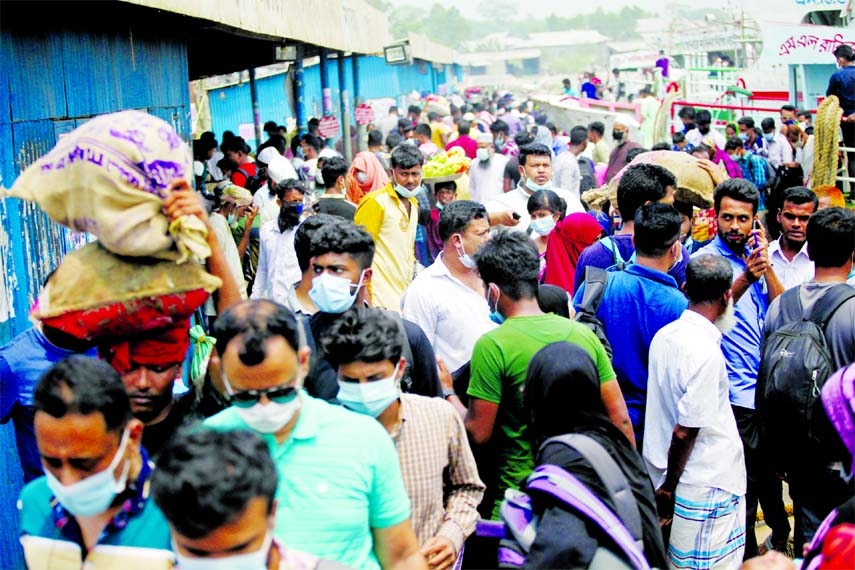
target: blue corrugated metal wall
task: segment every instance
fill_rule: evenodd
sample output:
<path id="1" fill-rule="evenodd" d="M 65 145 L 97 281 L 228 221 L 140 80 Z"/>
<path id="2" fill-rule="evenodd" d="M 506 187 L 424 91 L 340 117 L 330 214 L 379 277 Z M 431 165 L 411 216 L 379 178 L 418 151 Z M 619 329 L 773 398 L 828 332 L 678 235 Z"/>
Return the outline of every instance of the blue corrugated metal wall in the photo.
<path id="1" fill-rule="evenodd" d="M 419 60 L 408 66 L 392 66 L 387 64 L 383 58 L 374 56 L 360 56 L 358 66 L 360 77 L 360 96 L 364 99 L 395 98 L 413 91 L 421 92 L 436 92 L 439 86 L 447 81 L 446 70 L 432 73 L 430 64 Z M 211 90 L 209 96 L 213 132 L 220 136 L 225 129 L 238 133 L 239 125 L 253 123 L 249 82 L 234 85 Z M 286 84 L 289 75 L 283 73 L 256 80 L 260 116 L 262 123 L 271 120 L 281 124 L 294 115 L 286 98 Z M 308 117 L 322 116 L 322 97 L 319 64 L 305 68 L 304 74 L 305 90 L 304 101 Z M 332 97 L 334 114 L 339 115 L 340 88 L 338 78 L 338 61 L 330 58 L 327 70 Z M 350 96 L 354 95 L 351 57 L 346 57 L 345 62 L 345 86 Z M 248 142 L 254 149 L 259 142 L 251 138 Z"/>
<path id="2" fill-rule="evenodd" d="M 170 122 L 185 140 L 190 141 L 188 71 L 186 45 L 179 41 L 136 33 L 132 40 L 115 32 L 46 31 L 38 35 L 18 35 L 7 27 L 0 32 L 0 173 L 3 185 L 10 187 L 18 174 L 40 156 L 52 148 L 61 133 L 70 131 L 92 116 L 127 109 L 145 110 Z M 48 219 L 35 205 L 15 199 L 0 201 L 0 269 L 3 279 L 0 295 L 0 346 L 28 327 L 28 311 L 47 273 L 58 265 L 65 254 L 85 242 L 88 236 L 71 232 Z M 15 502 L 22 482 L 11 424 L 0 425 L 0 550 L 0 568 L 22 568 L 23 561 L 17 541 Z"/>

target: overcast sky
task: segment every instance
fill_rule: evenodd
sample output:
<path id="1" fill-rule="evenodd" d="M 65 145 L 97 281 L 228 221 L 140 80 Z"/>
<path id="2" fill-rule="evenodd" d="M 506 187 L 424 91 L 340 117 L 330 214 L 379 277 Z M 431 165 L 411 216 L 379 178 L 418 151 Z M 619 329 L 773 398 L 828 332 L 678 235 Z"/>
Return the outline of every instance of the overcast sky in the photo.
<path id="1" fill-rule="evenodd" d="M 665 11 L 666 7 L 673 4 L 699 8 L 707 7 L 711 8 L 744 7 L 746 14 L 762 14 L 766 16 L 776 15 L 775 19 L 791 21 L 805 11 L 804 0 L 641 0 L 601 0 L 597 2 L 588 2 L 552 0 L 508 0 L 522 19 L 529 16 L 542 17 L 552 14 L 564 17 L 568 17 L 587 12 L 594 12 L 599 6 L 605 11 L 618 11 L 626 6 L 637 6 L 658 14 Z M 457 7 L 466 17 L 474 19 L 488 19 L 489 15 L 480 8 L 490 4 L 490 0 L 388 0 L 394 5 L 410 4 L 428 7 L 437 3 L 449 7 Z"/>
<path id="2" fill-rule="evenodd" d="M 673 0 L 646 0 L 642 2 L 635 0 L 602 0 L 598 2 L 586 2 L 543 0 L 511 0 L 519 15 L 524 19 L 530 15 L 535 17 L 539 16 L 544 17 L 550 14 L 554 14 L 564 17 L 571 17 L 582 13 L 595 11 L 598 7 L 602 7 L 604 11 L 618 11 L 625 6 L 636 5 L 652 12 L 657 12 Z M 487 14 L 481 8 L 490 1 L 488 0 L 389 0 L 393 5 L 408 4 L 416 4 L 426 6 L 439 3 L 447 7 L 457 7 L 466 17 L 474 19 L 486 19 Z M 692 4 L 696 6 L 722 6 L 722 0 L 692 0 Z"/>

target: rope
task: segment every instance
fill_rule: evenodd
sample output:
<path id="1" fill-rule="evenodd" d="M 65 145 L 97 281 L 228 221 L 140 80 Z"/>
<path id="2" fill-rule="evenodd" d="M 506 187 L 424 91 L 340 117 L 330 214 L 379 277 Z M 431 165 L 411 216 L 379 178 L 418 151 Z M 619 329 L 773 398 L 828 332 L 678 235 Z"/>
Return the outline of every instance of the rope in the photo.
<path id="1" fill-rule="evenodd" d="M 842 113 L 837 96 L 832 95 L 823 100 L 817 111 L 815 123 L 814 138 L 814 159 L 813 172 L 810 183 L 815 190 L 818 186 L 835 185 L 838 166 L 838 136 L 840 121 Z"/>
<path id="2" fill-rule="evenodd" d="M 675 90 L 667 93 L 662 102 L 658 110 L 654 120 L 653 137 L 654 144 L 660 142 L 666 142 L 670 143 L 671 139 L 668 132 L 668 126 L 671 114 L 671 108 L 680 95 L 679 88 Z"/>

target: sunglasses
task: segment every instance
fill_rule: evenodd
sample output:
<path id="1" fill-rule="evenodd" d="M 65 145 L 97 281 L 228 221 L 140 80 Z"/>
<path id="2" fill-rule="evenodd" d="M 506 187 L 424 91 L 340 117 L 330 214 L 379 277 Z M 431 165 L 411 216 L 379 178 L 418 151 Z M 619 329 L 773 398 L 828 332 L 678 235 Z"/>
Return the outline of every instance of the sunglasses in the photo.
<path id="1" fill-rule="evenodd" d="M 250 390 L 234 391 L 231 386 L 227 378 L 223 374 L 223 380 L 229 396 L 230 402 L 235 406 L 241 408 L 249 408 L 259 403 L 262 396 L 266 396 L 270 401 L 280 404 L 285 404 L 291 402 L 298 394 L 299 388 L 293 384 L 285 386 L 281 385 L 259 390 Z"/>

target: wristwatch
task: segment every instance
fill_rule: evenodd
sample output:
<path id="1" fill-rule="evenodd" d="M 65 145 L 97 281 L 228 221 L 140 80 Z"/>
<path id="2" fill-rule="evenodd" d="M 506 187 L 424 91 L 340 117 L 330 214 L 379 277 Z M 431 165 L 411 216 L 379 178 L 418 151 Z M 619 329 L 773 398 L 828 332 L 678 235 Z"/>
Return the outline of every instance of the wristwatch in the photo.
<path id="1" fill-rule="evenodd" d="M 441 393 L 443 398 L 446 399 L 452 396 L 455 396 L 456 394 L 455 390 L 452 388 L 447 388 L 443 387 Z"/>

